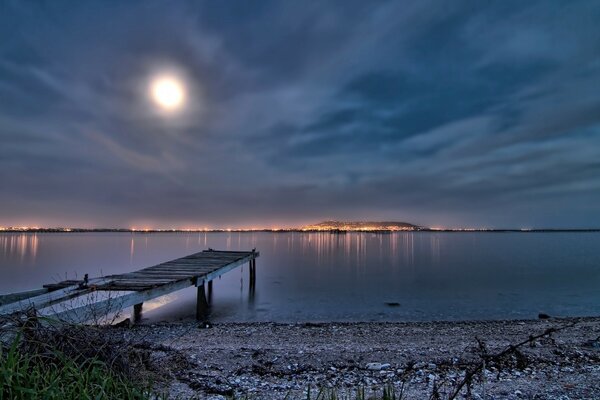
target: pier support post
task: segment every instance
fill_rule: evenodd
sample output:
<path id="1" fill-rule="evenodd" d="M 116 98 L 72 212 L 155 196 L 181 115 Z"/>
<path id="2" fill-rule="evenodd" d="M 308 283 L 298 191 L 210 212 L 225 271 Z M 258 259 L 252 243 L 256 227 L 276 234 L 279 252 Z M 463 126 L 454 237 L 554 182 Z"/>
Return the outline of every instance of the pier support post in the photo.
<path id="1" fill-rule="evenodd" d="M 143 303 L 138 303 L 133 306 L 133 322 L 139 322 L 141 319 L 142 313 L 142 309 Z"/>
<path id="2" fill-rule="evenodd" d="M 207 316 L 208 312 L 208 303 L 206 297 L 205 289 L 204 284 L 197 287 L 197 296 L 196 319 L 201 320 Z"/>
<path id="3" fill-rule="evenodd" d="M 213 281 L 211 280 L 212 281 L 208 281 L 207 288 L 208 286 L 208 303 L 211 304 L 212 304 L 213 285 Z"/>
<path id="4" fill-rule="evenodd" d="M 249 261 L 249 291 L 253 293 L 255 289 L 256 277 L 256 261 L 257 260 L 253 259 Z"/>

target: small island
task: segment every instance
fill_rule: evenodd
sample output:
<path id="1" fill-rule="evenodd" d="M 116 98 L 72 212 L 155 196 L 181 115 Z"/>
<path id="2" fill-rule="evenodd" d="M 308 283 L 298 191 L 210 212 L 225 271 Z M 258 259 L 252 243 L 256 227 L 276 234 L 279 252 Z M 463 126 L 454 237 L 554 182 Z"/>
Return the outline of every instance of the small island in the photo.
<path id="1" fill-rule="evenodd" d="M 371 232 L 374 231 L 411 231 L 423 229 L 422 227 L 406 222 L 384 221 L 376 222 L 378 221 L 343 221 L 327 220 L 316 224 L 308 225 L 302 227 L 303 231 L 367 231 Z"/>

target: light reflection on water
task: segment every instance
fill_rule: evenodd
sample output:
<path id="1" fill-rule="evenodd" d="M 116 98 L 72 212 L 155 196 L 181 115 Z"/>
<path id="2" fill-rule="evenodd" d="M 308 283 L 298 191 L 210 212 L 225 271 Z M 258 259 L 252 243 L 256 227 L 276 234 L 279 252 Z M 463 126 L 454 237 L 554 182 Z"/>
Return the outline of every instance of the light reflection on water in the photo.
<path id="1" fill-rule="evenodd" d="M 22 234 L 0 234 L 0 292 L 10 292 L 38 287 L 45 283 L 81 277 L 85 273 L 96 276 L 132 271 L 209 248 L 236 250 L 256 249 L 262 253 L 257 262 L 257 281 L 255 294 L 248 291 L 248 269 L 245 265 L 215 280 L 211 318 L 218 321 L 389 320 L 531 318 L 542 312 L 558 315 L 599 315 L 600 296 L 597 289 L 600 283 L 600 233 L 447 233 L 401 232 L 385 234 L 363 233 L 332 234 L 326 233 L 260 233 L 124 234 L 118 233 Z M 143 310 L 147 321 L 193 317 L 195 310 L 195 288 L 190 288 L 148 303 Z M 389 307 L 385 303 L 400 303 L 398 307 Z"/>
<path id="2" fill-rule="evenodd" d="M 26 261 L 31 262 L 35 262 L 38 249 L 38 237 L 36 233 L 31 234 L 27 233 L 19 233 L 15 234 L 0 234 L 0 247 L 3 258 L 15 259 L 22 263 Z"/>

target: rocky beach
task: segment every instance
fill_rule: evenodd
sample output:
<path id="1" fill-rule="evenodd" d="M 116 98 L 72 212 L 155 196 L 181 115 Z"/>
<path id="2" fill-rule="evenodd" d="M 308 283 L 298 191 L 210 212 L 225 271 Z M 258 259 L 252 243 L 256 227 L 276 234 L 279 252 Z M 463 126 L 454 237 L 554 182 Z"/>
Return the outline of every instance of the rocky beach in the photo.
<path id="1" fill-rule="evenodd" d="M 384 389 L 394 391 L 398 399 L 449 398 L 461 387 L 455 398 L 494 399 L 600 399 L 600 317 L 589 318 L 547 319 L 512 321 L 381 323 L 301 323 L 291 324 L 269 323 L 176 323 L 106 328 L 106 333 L 114 340 L 127 343 L 142 354 L 145 371 L 170 398 L 222 399 L 226 398 L 271 399 L 306 399 L 309 389 L 313 399 L 320 393 L 349 399 L 364 394 L 366 399 L 381 394 Z"/>

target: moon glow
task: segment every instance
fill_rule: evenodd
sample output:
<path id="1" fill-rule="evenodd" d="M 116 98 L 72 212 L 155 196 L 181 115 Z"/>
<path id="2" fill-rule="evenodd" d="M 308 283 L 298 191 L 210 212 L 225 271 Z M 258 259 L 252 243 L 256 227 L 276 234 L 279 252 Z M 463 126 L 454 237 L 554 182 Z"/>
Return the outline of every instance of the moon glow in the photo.
<path id="1" fill-rule="evenodd" d="M 175 111 L 184 105 L 186 94 L 184 85 L 181 80 L 173 76 L 160 76 L 153 79 L 150 86 L 150 91 L 151 97 L 155 104 L 165 111 Z"/>

